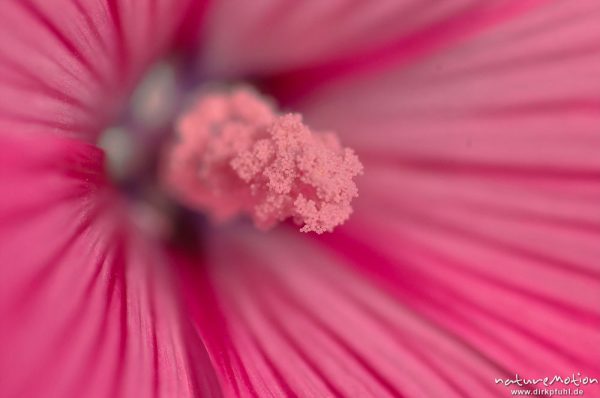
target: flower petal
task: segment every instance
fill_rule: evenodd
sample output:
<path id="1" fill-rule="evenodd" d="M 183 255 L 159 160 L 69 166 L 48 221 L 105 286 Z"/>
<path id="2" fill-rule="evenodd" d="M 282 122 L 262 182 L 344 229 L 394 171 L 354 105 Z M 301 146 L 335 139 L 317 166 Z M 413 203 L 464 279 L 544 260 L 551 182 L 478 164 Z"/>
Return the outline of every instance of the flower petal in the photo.
<path id="1" fill-rule="evenodd" d="M 175 293 L 170 282 L 168 268 L 177 266 L 156 245 L 124 221 L 123 211 L 103 179 L 102 151 L 81 142 L 49 135 L 30 136 L 4 133 L 0 138 L 0 328 L 0 395 L 4 397 L 42 396 L 47 397 L 137 397 L 141 396 L 196 397 L 216 391 L 204 347 L 181 316 Z"/>
<path id="2" fill-rule="evenodd" d="M 190 0 L 126 1 L 59 0 L 53 1 L 37 0 L 9 1 L 0 2 L 0 131 L 41 132 L 53 132 L 92 139 L 119 110 L 129 91 L 142 72 L 172 41 L 191 4 Z"/>
<path id="3" fill-rule="evenodd" d="M 524 15 L 452 48 L 427 57 L 413 59 L 411 64 L 345 79 L 335 84 L 325 86 L 314 95 L 307 98 L 300 107 L 311 123 L 338 129 L 349 144 L 360 148 L 365 155 L 380 159 L 386 164 L 403 162 L 433 169 L 451 165 L 457 171 L 468 171 L 470 167 L 482 166 L 484 172 L 498 172 L 501 165 L 506 167 L 505 172 L 528 166 L 528 173 L 543 172 L 565 177 L 573 173 L 592 177 L 600 159 L 595 155 L 600 144 L 597 123 L 600 111 L 600 67 L 600 30 L 597 23 L 600 8 L 596 1 L 582 1 L 577 3 L 554 2 L 534 13 Z"/>
<path id="4" fill-rule="evenodd" d="M 493 384 L 493 377 L 508 377 L 512 371 L 474 348 L 470 341 L 446 328 L 401 300 L 372 279 L 362 277 L 336 256 L 330 256 L 320 245 L 280 229 L 276 233 L 261 235 L 251 232 L 236 232 L 212 237 L 205 272 L 197 274 L 189 289 L 192 312 L 197 326 L 206 343 L 227 397 L 319 397 L 324 396 L 355 397 L 482 397 L 505 396 L 507 391 Z"/>
<path id="5" fill-rule="evenodd" d="M 597 207 L 600 196 L 600 29 L 600 5 L 596 1 L 566 2 L 550 2 L 533 12 L 516 17 L 462 43 L 428 57 L 417 57 L 400 67 L 340 80 L 323 86 L 304 102 L 302 108 L 312 126 L 334 128 L 364 161 L 365 171 L 353 219 L 343 231 L 328 238 L 327 245 L 364 273 L 386 284 L 394 296 L 444 329 L 461 337 L 470 348 L 512 373 L 545 376 L 583 371 L 590 375 L 600 374 L 600 249 L 600 217 Z"/>
<path id="6" fill-rule="evenodd" d="M 494 1 L 483 3 L 471 0 L 464 0 L 440 3 L 432 1 L 404 0 L 389 0 L 374 2 L 331 1 L 323 2 L 297 2 L 281 0 L 264 0 L 247 3 L 225 0 L 214 2 L 209 9 L 205 35 L 206 40 L 201 57 L 201 62 L 207 73 L 227 76 L 252 74 L 261 76 L 283 71 L 334 62 L 396 43 L 402 39 L 427 30 L 432 26 L 456 23 L 474 13 L 487 12 L 501 2 Z"/>

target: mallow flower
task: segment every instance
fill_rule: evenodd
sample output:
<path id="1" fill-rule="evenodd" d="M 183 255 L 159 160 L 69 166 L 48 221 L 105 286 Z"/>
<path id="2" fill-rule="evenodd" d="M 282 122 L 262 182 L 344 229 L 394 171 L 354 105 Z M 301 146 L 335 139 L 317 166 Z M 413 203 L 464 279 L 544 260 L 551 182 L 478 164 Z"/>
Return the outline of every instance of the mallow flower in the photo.
<path id="1" fill-rule="evenodd" d="M 502 380 L 563 376 L 577 381 L 600 376 L 600 4 L 597 0 L 305 1 L 265 0 L 3 0 L 0 4 L 0 397 L 504 397 L 512 393 Z M 597 384 L 580 385 L 590 397 L 600 393 Z M 575 387 L 564 380 L 552 387 Z"/>

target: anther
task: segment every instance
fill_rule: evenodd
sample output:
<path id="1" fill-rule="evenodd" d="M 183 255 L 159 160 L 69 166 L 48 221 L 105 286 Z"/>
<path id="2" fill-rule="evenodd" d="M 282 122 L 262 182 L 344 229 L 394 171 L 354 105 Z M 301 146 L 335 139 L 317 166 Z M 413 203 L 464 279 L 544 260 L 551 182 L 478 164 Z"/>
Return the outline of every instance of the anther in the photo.
<path id="1" fill-rule="evenodd" d="M 214 92 L 200 97 L 177 121 L 177 140 L 168 151 L 163 163 L 162 179 L 169 192 L 188 206 L 206 212 L 216 221 L 224 221 L 242 214 L 249 215 L 258 229 L 267 229 L 290 217 L 301 226 L 301 231 L 321 233 L 332 230 L 347 220 L 352 212 L 351 201 L 359 194 L 353 178 L 362 173 L 362 165 L 351 149 L 343 148 L 335 134 L 315 132 L 304 124 L 299 114 L 279 115 L 272 104 L 248 88 L 242 87 L 226 92 Z"/>

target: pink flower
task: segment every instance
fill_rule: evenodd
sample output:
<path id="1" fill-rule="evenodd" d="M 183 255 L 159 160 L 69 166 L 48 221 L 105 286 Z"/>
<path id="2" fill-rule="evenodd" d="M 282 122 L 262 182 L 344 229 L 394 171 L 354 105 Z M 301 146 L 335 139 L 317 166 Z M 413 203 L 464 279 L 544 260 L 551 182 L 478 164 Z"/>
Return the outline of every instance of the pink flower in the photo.
<path id="1" fill-rule="evenodd" d="M 511 393 L 493 379 L 578 375 L 600 378 L 600 4 L 597 0 L 515 1 L 286 1 L 98 0 L 5 0 L 0 3 L 0 397 L 287 397 L 505 397 Z M 285 224 L 264 233 L 242 220 L 218 226 L 165 200 L 162 184 L 149 195 L 146 182 L 166 145 L 164 129 L 182 115 L 183 103 L 206 82 L 244 82 L 277 99 L 281 109 L 301 113 L 304 121 L 317 131 L 335 130 L 343 145 L 355 149 L 364 167 L 350 220 L 330 234 L 304 234 Z M 161 122 L 145 126 L 127 104 L 148 69 L 165 58 L 175 67 L 174 83 L 140 98 L 158 102 L 149 119 L 160 119 L 157 109 L 174 108 Z M 131 130 L 135 159 L 119 185 L 105 170 L 107 159 L 96 144 L 114 124 Z M 308 220 L 310 216 L 285 207 L 284 214 Z M 580 387 L 590 396 L 599 392 L 598 384 Z M 235 211 L 257 217 L 238 200 Z"/>

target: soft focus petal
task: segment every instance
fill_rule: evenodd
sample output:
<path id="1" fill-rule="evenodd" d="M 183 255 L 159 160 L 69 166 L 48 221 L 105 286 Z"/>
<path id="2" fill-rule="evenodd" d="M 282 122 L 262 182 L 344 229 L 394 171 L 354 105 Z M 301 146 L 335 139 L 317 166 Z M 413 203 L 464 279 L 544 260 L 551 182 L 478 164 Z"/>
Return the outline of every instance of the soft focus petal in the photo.
<path id="1" fill-rule="evenodd" d="M 385 58 L 402 57 L 412 52 L 424 42 L 428 45 L 439 46 L 463 36 L 478 32 L 481 28 L 525 11 L 539 3 L 539 0 L 527 0 L 518 2 L 462 0 L 444 2 L 413 0 L 388 0 L 373 2 L 359 2 L 347 0 L 339 0 L 319 2 L 298 2 L 286 0 L 264 0 L 245 3 L 229 0 L 213 2 L 208 10 L 208 23 L 204 28 L 205 44 L 199 60 L 208 76 L 254 75 L 277 81 L 276 89 L 281 90 L 282 79 L 286 85 L 305 86 L 307 78 L 313 79 L 322 74 L 339 74 L 348 67 L 349 60 L 357 61 L 361 64 L 380 63 L 378 56 Z M 300 81 L 295 78 L 298 73 L 303 75 Z"/>
<path id="2" fill-rule="evenodd" d="M 437 162 L 452 160 L 459 163 L 484 162 L 494 165 L 504 163 L 508 166 L 548 166 L 551 170 L 574 171 L 573 166 L 583 166 L 583 173 L 600 164 L 600 159 L 595 155 L 599 142 L 597 123 L 600 106 L 599 84 L 600 48 L 599 7 L 597 2 L 581 1 L 571 8 L 568 2 L 557 2 L 538 11 L 541 15 L 527 14 L 452 49 L 431 56 L 414 58 L 409 65 L 347 79 L 310 97 L 302 110 L 315 121 L 336 127 L 347 134 L 345 139 L 367 151 L 401 160 L 408 157 Z"/>
<path id="3" fill-rule="evenodd" d="M 67 135 L 92 141 L 119 107 L 136 79 L 173 38 L 190 3 L 186 1 L 8 1 L 0 3 L 0 325 L 0 397 L 202 396 L 211 389 L 211 373 L 202 345 L 181 318 L 166 270 L 176 265 L 156 248 L 156 244 L 136 233 L 105 182 L 101 150 L 63 137 Z"/>
<path id="4" fill-rule="evenodd" d="M 394 295 L 441 327 L 462 337 L 468 346 L 508 371 L 537 376 L 584 371 L 595 376 L 600 373 L 600 216 L 597 209 L 600 198 L 600 4 L 595 1 L 557 1 L 506 22 L 443 51 L 402 61 L 403 65 L 322 86 L 302 107 L 311 124 L 336 129 L 364 160 L 365 172 L 353 219 L 341 234 L 332 235 L 326 244 L 362 271 L 384 282 Z"/>
<path id="5" fill-rule="evenodd" d="M 175 265 L 155 245 L 127 224 L 102 176 L 102 154 L 97 148 L 74 141 L 46 136 L 24 138 L 16 135 L 3 135 L 0 140 L 0 322 L 0 396 L 5 397 L 175 397 L 202 397 L 211 387 L 211 369 L 201 343 L 181 317 L 167 270 Z"/>
<path id="6" fill-rule="evenodd" d="M 405 304 L 380 284 L 353 271 L 338 257 L 328 255 L 320 246 L 306 239 L 290 235 L 281 229 L 265 235 L 240 232 L 212 237 L 206 268 L 193 279 L 189 277 L 192 314 L 217 370 L 226 397 L 468 397 L 506 396 L 506 392 L 493 385 L 493 377 L 508 377 L 513 371 L 475 349 L 470 341 L 432 321 L 427 313 L 421 314 L 409 303 Z M 374 263 L 374 268 L 385 264 Z"/>
<path id="7" fill-rule="evenodd" d="M 418 29 L 427 24 L 436 22 L 477 2 L 470 0 L 453 1 L 442 4 L 430 1 L 404 0 L 400 1 L 356 2 L 350 1 L 300 2 L 285 0 L 263 0 L 251 2 L 238 2 L 234 0 L 214 1 L 209 8 L 205 36 L 206 42 L 201 61 L 211 73 L 261 73 L 270 73 L 286 68 L 308 64 L 318 61 L 327 60 L 383 42 L 392 37 Z"/>
<path id="8" fill-rule="evenodd" d="M 37 132 L 53 132 L 93 139 L 103 124 L 119 110 L 125 97 L 143 70 L 174 38 L 184 15 L 189 16 L 190 0 L 105 1 L 83 0 L 66 1 L 24 0 L 8 0 L 0 2 L 0 131 Z"/>

